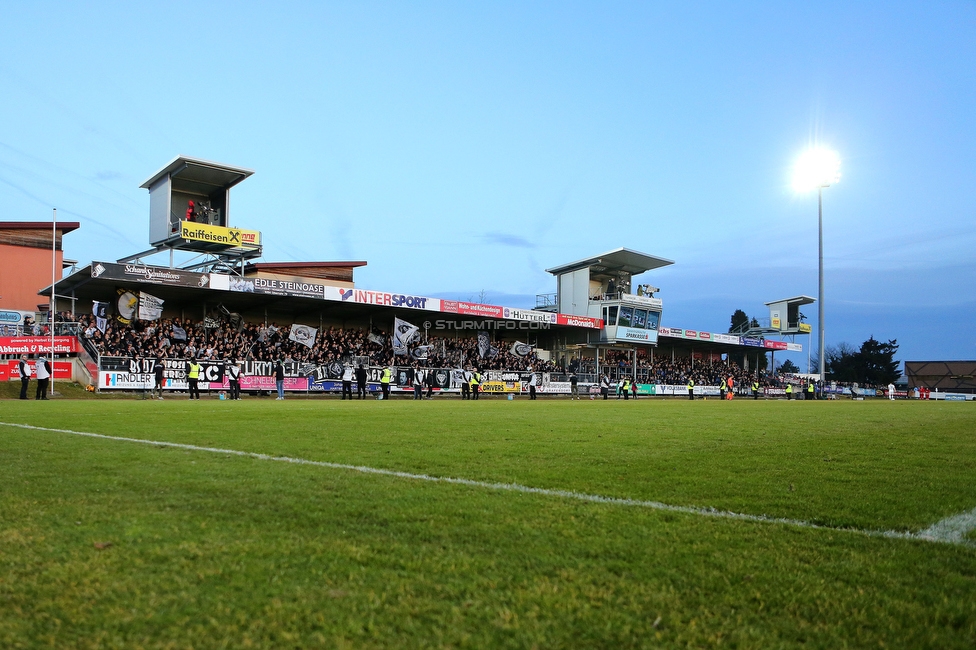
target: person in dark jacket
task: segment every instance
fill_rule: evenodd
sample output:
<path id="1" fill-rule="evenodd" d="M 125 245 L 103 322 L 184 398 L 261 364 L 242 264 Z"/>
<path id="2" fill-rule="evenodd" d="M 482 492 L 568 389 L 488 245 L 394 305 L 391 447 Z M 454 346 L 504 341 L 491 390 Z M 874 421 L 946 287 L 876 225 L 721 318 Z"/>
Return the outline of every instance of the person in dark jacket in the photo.
<path id="1" fill-rule="evenodd" d="M 21 378 L 21 387 L 20 400 L 28 400 L 28 391 L 32 370 L 27 360 L 27 355 L 22 355 L 19 364 L 19 371 Z"/>
<path id="2" fill-rule="evenodd" d="M 284 372 L 283 361 L 280 357 L 276 362 L 274 369 L 274 374 L 276 383 L 277 395 L 276 400 L 284 400 Z"/>
<path id="3" fill-rule="evenodd" d="M 367 395 L 367 388 L 368 390 L 367 380 L 368 376 L 367 371 L 361 362 L 356 370 L 357 392 L 357 399 L 365 399 Z"/>

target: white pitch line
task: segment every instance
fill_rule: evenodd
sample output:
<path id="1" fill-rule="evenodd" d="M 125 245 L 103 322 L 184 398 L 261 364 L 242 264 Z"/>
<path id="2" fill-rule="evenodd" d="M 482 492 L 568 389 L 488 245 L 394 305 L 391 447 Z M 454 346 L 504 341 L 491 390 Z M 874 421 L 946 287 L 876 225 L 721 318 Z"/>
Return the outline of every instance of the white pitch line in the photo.
<path id="1" fill-rule="evenodd" d="M 943 520 L 918 533 L 830 527 L 802 520 L 756 515 L 706 508 L 672 505 L 653 501 L 595 495 L 573 491 L 532 487 L 514 483 L 495 483 L 462 478 L 433 476 L 371 467 L 305 459 L 163 441 L 139 439 L 0 421 L 0 425 L 25 429 L 61 433 L 108 440 L 128 442 L 194 451 L 233 455 L 255 459 L 321 467 L 414 480 L 562 498 L 595 503 L 645 508 L 663 511 L 760 523 L 780 524 L 810 529 L 859 534 L 866 536 L 943 543 L 976 547 L 974 543 L 965 538 L 966 533 L 976 527 L 976 510 Z"/>
<path id="2" fill-rule="evenodd" d="M 974 545 L 972 541 L 968 540 L 967 536 L 971 531 L 976 530 L 976 509 L 944 519 L 934 524 L 917 535 L 922 538 L 930 538 L 937 541 L 959 544 Z"/>

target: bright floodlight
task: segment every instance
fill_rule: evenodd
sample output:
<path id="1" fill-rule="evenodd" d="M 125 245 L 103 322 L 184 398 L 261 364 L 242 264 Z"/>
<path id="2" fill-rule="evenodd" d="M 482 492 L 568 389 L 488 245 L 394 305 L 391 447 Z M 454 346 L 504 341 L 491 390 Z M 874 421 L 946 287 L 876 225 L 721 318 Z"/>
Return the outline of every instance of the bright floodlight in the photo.
<path id="1" fill-rule="evenodd" d="M 826 187 L 839 181 L 840 175 L 840 159 L 837 153 L 828 149 L 814 148 L 801 155 L 796 164 L 793 180 L 793 186 L 796 191 L 807 191 L 821 187 Z"/>

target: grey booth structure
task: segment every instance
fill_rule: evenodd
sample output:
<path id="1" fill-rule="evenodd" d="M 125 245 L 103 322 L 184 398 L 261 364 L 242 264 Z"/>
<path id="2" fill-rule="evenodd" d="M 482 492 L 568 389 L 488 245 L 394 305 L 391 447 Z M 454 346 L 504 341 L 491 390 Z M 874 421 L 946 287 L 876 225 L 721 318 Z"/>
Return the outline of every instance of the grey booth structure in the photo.
<path id="1" fill-rule="evenodd" d="M 557 290 L 554 302 L 555 312 L 603 319 L 605 324 L 600 336 L 600 343 L 632 342 L 653 345 L 657 343 L 657 333 L 663 306 L 662 301 L 653 295 L 659 289 L 642 284 L 634 290 L 631 278 L 646 271 L 671 265 L 674 261 L 623 248 L 619 248 L 605 253 L 548 269 L 557 279 Z"/>
<path id="2" fill-rule="evenodd" d="M 180 222 L 184 220 L 189 202 L 193 202 L 197 214 L 196 223 L 226 228 L 230 228 L 230 189 L 254 173 L 250 170 L 182 156 L 178 156 L 139 187 L 150 190 L 150 242 L 151 246 L 206 251 L 226 249 L 230 246 L 204 242 L 187 242 L 180 237 Z"/>

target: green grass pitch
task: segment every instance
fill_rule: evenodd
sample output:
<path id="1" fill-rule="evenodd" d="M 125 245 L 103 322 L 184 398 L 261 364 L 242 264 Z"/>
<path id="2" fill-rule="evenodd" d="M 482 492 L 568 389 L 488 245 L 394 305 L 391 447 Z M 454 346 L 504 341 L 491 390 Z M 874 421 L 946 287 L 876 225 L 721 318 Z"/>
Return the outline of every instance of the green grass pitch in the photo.
<path id="1" fill-rule="evenodd" d="M 156 401 L 102 400 L 0 401 L 0 422 L 30 424 L 41 429 L 0 426 L 0 648 L 701 648 L 976 648 L 976 535 L 954 544 L 871 536 L 863 531 L 919 532 L 948 517 L 976 511 L 976 408 L 970 403 L 637 400 L 615 401 L 528 400 L 344 402 L 333 400 Z M 819 527 L 752 521 L 444 482 L 75 435 L 45 427 L 400 471 L 790 519 Z"/>

